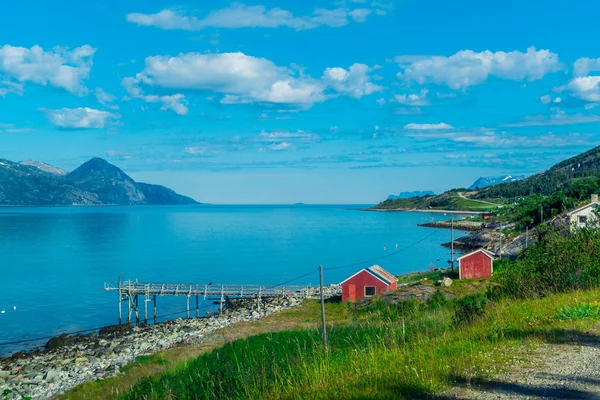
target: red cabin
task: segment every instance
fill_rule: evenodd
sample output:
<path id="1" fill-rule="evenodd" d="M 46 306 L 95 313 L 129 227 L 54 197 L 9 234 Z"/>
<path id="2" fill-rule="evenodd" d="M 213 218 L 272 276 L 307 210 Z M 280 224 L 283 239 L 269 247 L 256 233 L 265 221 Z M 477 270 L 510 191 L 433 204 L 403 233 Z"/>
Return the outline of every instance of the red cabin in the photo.
<path id="1" fill-rule="evenodd" d="M 374 296 L 377 294 L 386 292 L 397 288 L 397 279 L 391 274 L 378 265 L 373 265 L 358 272 L 345 280 L 341 282 L 342 288 L 342 301 L 347 302 L 353 302 L 362 298 Z"/>
<path id="2" fill-rule="evenodd" d="M 471 279 L 491 277 L 493 273 L 493 268 L 494 254 L 484 249 L 480 249 L 466 254 L 458 258 L 459 264 L 459 279 Z"/>

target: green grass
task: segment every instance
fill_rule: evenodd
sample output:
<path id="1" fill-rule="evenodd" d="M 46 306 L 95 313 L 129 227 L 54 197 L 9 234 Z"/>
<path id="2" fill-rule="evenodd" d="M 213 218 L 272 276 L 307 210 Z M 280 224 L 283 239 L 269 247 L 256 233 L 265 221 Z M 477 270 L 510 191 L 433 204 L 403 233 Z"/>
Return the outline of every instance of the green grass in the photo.
<path id="1" fill-rule="evenodd" d="M 575 320 L 587 318 L 598 318 L 600 315 L 600 309 L 597 305 L 587 304 L 577 304 L 573 306 L 565 306 L 559 309 L 557 313 L 558 318 L 562 320 Z"/>
<path id="2" fill-rule="evenodd" d="M 374 207 L 376 209 L 422 209 L 453 210 L 476 211 L 476 212 L 491 211 L 496 209 L 496 205 L 504 204 L 504 199 L 473 199 L 462 197 L 458 191 L 454 191 L 435 196 L 417 197 L 405 199 L 387 200 Z"/>
<path id="3" fill-rule="evenodd" d="M 410 398 L 443 390 L 458 379 L 488 378 L 517 359 L 523 359 L 526 351 L 538 342 L 561 342 L 572 333 L 584 331 L 597 323 L 598 314 L 576 319 L 563 319 L 559 311 L 567 307 L 581 308 L 580 304 L 591 304 L 600 294 L 600 290 L 554 295 L 535 300 L 505 300 L 489 305 L 481 316 L 475 316 L 471 323 L 455 324 L 454 303 L 446 303 L 440 307 L 420 306 L 397 306 L 384 310 L 385 306 L 378 305 L 369 310 L 354 311 L 345 304 L 327 304 L 327 311 L 340 321 L 328 327 L 329 351 L 323 351 L 319 329 L 313 328 L 262 334 L 231 342 L 220 348 L 178 365 L 161 374 L 143 379 L 120 399 L 161 399 L 242 398 L 263 399 L 286 398 L 292 399 L 313 398 Z"/>
<path id="4" fill-rule="evenodd" d="M 446 270 L 437 270 L 439 271 L 419 272 L 411 273 L 402 275 L 398 277 L 397 285 L 399 285 L 419 281 L 426 278 L 427 280 L 435 282 L 436 281 L 442 279 L 447 275 Z"/>

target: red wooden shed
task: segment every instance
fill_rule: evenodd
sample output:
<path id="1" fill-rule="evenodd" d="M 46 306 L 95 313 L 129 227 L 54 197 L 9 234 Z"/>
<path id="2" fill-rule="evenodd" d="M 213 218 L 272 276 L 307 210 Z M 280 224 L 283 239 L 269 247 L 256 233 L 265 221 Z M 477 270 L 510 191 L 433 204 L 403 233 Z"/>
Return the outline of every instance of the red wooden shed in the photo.
<path id="1" fill-rule="evenodd" d="M 459 264 L 459 279 L 470 279 L 491 277 L 493 273 L 493 268 L 494 254 L 484 249 L 478 249 L 478 250 L 468 253 L 458 258 Z"/>
<path id="2" fill-rule="evenodd" d="M 356 273 L 342 282 L 342 301 L 349 302 L 353 302 L 360 299 L 373 296 L 377 294 L 393 290 L 397 288 L 397 278 L 378 265 L 374 265 L 361 270 Z"/>

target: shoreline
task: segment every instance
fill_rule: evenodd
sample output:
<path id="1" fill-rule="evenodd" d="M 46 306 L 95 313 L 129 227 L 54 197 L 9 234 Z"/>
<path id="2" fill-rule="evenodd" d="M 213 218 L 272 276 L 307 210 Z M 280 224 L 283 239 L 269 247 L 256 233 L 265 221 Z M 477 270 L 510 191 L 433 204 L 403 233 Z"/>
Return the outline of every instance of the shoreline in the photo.
<path id="1" fill-rule="evenodd" d="M 388 212 L 413 212 L 418 213 L 451 214 L 471 214 L 480 215 L 485 212 L 479 211 L 450 210 L 428 209 L 409 209 L 405 208 L 389 209 L 378 209 L 370 208 L 368 209 L 363 209 L 363 211 Z"/>
<path id="2" fill-rule="evenodd" d="M 118 375 L 122 367 L 135 361 L 137 357 L 151 354 L 183 344 L 201 343 L 206 336 L 220 329 L 233 326 L 239 323 L 257 321 L 265 317 L 302 304 L 303 299 L 291 297 L 265 298 L 258 309 L 253 302 L 240 301 L 237 308 L 227 310 L 221 315 L 213 315 L 197 318 L 184 319 L 180 318 L 149 325 L 120 325 L 105 327 L 98 333 L 71 336 L 61 335 L 51 338 L 47 345 L 52 341 L 58 344 L 48 349 L 37 348 L 28 352 L 18 352 L 6 358 L 0 358 L 0 394 L 5 390 L 10 390 L 7 400 L 19 399 L 27 397 L 34 399 L 53 398 L 81 384 L 98 379 L 105 379 Z M 341 294 L 341 286 L 334 284 L 324 287 L 324 294 L 328 298 Z M 309 298 L 315 297 L 317 290 Z"/>

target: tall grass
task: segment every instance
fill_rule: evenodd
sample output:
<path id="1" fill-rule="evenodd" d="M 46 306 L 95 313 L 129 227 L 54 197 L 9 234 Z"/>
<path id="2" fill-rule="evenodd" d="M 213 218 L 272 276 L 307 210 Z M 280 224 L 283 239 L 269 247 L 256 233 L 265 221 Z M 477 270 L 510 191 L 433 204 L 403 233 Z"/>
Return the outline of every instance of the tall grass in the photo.
<path id="1" fill-rule="evenodd" d="M 524 340 L 560 340 L 566 328 L 573 329 L 588 326 L 596 317 L 572 321 L 559 318 L 557 312 L 562 306 L 591 302 L 600 292 L 584 292 L 576 294 L 557 295 L 537 300 L 502 300 L 487 308 L 485 313 L 472 319 L 471 323 L 455 323 L 455 304 L 448 304 L 435 308 L 426 306 L 409 313 L 402 312 L 394 317 L 379 313 L 381 305 L 375 306 L 370 319 L 361 319 L 339 326 L 332 326 L 328 328 L 329 350 L 323 351 L 319 329 L 312 329 L 265 334 L 233 342 L 169 371 L 165 374 L 144 379 L 121 398 L 128 399 L 215 399 L 238 398 L 254 399 L 347 398 L 411 398 L 438 391 L 451 384 L 459 377 L 488 377 L 494 372 L 493 368 L 512 359 L 514 352 L 506 349 L 521 348 Z"/>

